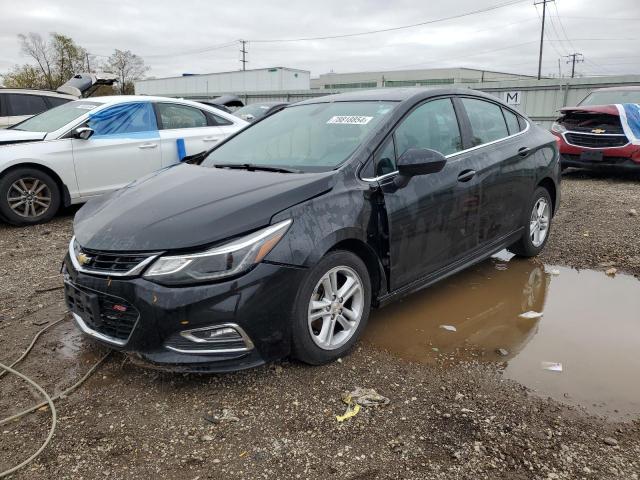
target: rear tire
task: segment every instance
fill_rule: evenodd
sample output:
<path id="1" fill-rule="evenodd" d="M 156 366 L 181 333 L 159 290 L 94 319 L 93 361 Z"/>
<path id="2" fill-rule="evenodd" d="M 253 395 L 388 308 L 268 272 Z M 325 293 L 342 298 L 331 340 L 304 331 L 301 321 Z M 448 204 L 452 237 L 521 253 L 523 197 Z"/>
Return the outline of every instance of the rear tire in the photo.
<path id="1" fill-rule="evenodd" d="M 0 217 L 4 218 L 8 223 L 18 226 L 31 225 L 49 221 L 57 212 L 61 203 L 61 196 L 60 189 L 54 179 L 43 171 L 33 168 L 18 168 L 7 173 L 0 180 Z"/>
<path id="2" fill-rule="evenodd" d="M 535 191 L 528 208 L 528 215 L 523 226 L 524 230 L 522 238 L 507 249 L 517 255 L 523 257 L 535 257 L 543 250 L 548 240 L 551 229 L 553 206 L 549 192 L 543 187 L 538 187 Z"/>
<path id="3" fill-rule="evenodd" d="M 367 268 L 362 260 L 356 255 L 348 251 L 339 250 L 328 253 L 311 269 L 299 288 L 293 312 L 292 339 L 292 348 L 293 356 L 303 362 L 313 365 L 320 365 L 339 358 L 352 348 L 359 338 L 367 323 L 371 304 L 371 284 Z"/>

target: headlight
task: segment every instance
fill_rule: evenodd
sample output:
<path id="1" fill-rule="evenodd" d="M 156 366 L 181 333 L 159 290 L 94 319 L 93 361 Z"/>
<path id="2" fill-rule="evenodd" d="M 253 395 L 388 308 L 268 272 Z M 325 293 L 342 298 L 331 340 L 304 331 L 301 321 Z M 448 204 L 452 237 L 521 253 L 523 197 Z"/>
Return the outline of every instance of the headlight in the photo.
<path id="1" fill-rule="evenodd" d="M 557 122 L 553 122 L 552 126 L 551 127 L 551 131 L 558 133 L 563 133 L 567 131 L 566 127 L 565 127 L 561 124 Z"/>
<path id="2" fill-rule="evenodd" d="M 243 237 L 200 253 L 159 257 L 144 275 L 145 278 L 161 283 L 176 285 L 213 280 L 238 274 L 258 263 L 266 256 L 285 234 L 293 220 L 289 219 L 263 229 Z"/>

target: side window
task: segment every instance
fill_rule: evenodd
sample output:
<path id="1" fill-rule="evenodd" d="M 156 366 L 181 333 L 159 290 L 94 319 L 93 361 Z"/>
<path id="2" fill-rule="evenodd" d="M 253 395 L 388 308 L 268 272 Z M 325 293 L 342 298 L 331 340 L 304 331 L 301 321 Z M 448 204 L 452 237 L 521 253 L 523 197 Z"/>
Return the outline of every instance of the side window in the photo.
<path id="1" fill-rule="evenodd" d="M 26 94 L 8 94 L 7 98 L 9 106 L 10 115 L 15 116 L 35 115 L 48 109 L 46 102 L 42 96 Z"/>
<path id="2" fill-rule="evenodd" d="M 512 112 L 508 110 L 503 108 L 503 112 L 508 128 L 510 136 L 521 131 L 521 130 L 517 115 Z"/>
<path id="3" fill-rule="evenodd" d="M 176 104 L 164 103 L 158 103 L 157 107 L 160 117 L 163 129 L 174 129 L 191 128 L 204 127 L 208 126 L 207 118 L 203 112 L 198 109 L 188 106 Z"/>
<path id="4" fill-rule="evenodd" d="M 445 98 L 427 102 L 413 110 L 397 129 L 395 133 L 396 150 L 398 158 L 410 148 L 429 148 L 446 155 L 462 150 L 462 142 L 458 123 L 451 99 Z"/>
<path id="5" fill-rule="evenodd" d="M 208 121 L 208 125 L 211 126 L 223 126 L 232 125 L 233 123 L 231 121 L 207 111 L 206 113 L 205 111 Z"/>
<path id="6" fill-rule="evenodd" d="M 55 97 L 47 97 L 47 99 L 50 104 L 52 108 L 55 107 L 68 103 L 70 100 L 65 98 Z"/>
<path id="7" fill-rule="evenodd" d="M 374 158 L 375 170 L 375 177 L 380 176 L 396 171 L 396 161 L 395 148 L 393 138 L 393 136 L 390 136 L 382 147 L 379 149 Z"/>
<path id="8" fill-rule="evenodd" d="M 500 106 L 483 100 L 471 98 L 461 98 L 462 102 L 469 118 L 471 124 L 472 134 L 472 145 L 475 146 L 483 144 L 509 136 L 505 119 L 502 114 L 502 110 Z"/>
<path id="9" fill-rule="evenodd" d="M 92 114 L 90 113 L 87 125 L 95 131 L 93 138 L 108 135 L 116 135 L 157 131 L 157 124 L 155 115 L 152 104 L 149 102 L 132 103 L 120 104 L 100 110 Z"/>

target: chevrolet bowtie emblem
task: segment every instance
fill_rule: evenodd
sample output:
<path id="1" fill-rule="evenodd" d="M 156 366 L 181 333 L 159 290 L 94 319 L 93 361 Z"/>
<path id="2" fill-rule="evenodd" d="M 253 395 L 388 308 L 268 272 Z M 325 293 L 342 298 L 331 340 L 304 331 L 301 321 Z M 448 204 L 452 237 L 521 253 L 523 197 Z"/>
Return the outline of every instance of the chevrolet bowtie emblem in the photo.
<path id="1" fill-rule="evenodd" d="M 601 134 L 606 132 L 607 131 L 603 129 L 599 129 L 598 127 L 598 129 L 594 129 L 593 128 L 592 133 L 598 134 Z"/>
<path id="2" fill-rule="evenodd" d="M 88 263 L 91 259 L 92 258 L 83 253 L 79 253 L 76 258 L 80 264 L 80 265 L 84 265 Z"/>

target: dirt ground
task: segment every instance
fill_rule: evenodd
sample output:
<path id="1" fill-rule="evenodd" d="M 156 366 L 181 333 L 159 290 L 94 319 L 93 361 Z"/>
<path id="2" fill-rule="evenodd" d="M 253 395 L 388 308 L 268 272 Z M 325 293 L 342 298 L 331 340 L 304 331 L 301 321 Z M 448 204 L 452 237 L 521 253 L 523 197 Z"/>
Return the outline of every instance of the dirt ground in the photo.
<path id="1" fill-rule="evenodd" d="M 501 377 L 500 365 L 449 361 L 426 365 L 405 362 L 361 342 L 352 354 L 333 364 L 314 368 L 286 361 L 245 372 L 213 376 L 179 375 L 141 369 L 115 352 L 80 389 L 57 402 L 58 424 L 54 438 L 43 454 L 13 477 L 21 479 L 103 479 L 160 478 L 201 479 L 243 478 L 441 479 L 637 479 L 640 475 L 640 421 L 618 424 L 532 394 L 523 387 Z M 541 259 L 547 263 L 583 268 L 610 269 L 640 275 L 640 215 L 640 182 L 639 178 L 570 172 L 563 178 L 561 211 L 555 219 L 551 239 Z M 59 267 L 70 237 L 73 211 L 68 211 L 49 224 L 26 228 L 0 227 L 0 362 L 9 363 L 21 353 L 44 322 L 65 316 Z M 75 382 L 107 351 L 79 336 L 69 319 L 43 335 L 28 358 L 18 368 L 55 394 Z M 35 451 L 47 435 L 51 416 L 46 409 L 0 428 L 0 471 L 15 465 Z M 388 406 L 363 408 L 358 415 L 340 424 L 335 417 L 345 411 L 340 394 L 357 386 L 374 388 L 391 400 Z M 36 392 L 11 376 L 0 379 L 0 418 L 41 401 Z"/>

